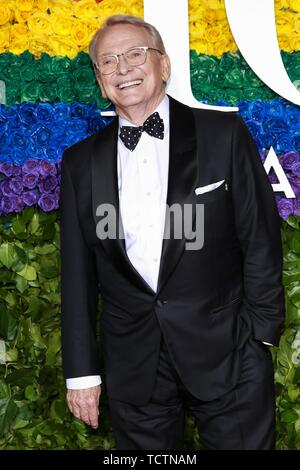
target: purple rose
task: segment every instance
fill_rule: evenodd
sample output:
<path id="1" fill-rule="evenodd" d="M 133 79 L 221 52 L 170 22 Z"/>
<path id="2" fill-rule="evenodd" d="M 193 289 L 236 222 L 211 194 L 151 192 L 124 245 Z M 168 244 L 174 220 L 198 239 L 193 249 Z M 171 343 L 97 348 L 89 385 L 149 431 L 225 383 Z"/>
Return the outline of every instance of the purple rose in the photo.
<path id="1" fill-rule="evenodd" d="M 3 214 L 7 214 L 13 211 L 13 203 L 12 198 L 7 196 L 3 196 L 0 203 L 1 211 Z"/>
<path id="2" fill-rule="evenodd" d="M 11 200 L 13 204 L 13 211 L 16 212 L 21 212 L 24 208 L 25 205 L 21 196 L 15 194 L 11 196 Z"/>
<path id="3" fill-rule="evenodd" d="M 25 173 L 27 174 L 23 175 L 23 184 L 30 189 L 32 189 L 37 185 L 39 176 L 35 173 Z"/>
<path id="4" fill-rule="evenodd" d="M 294 199 L 293 202 L 294 215 L 296 216 L 300 216 L 300 198 L 298 197 Z"/>
<path id="5" fill-rule="evenodd" d="M 27 191 L 23 192 L 23 195 L 22 195 L 25 205 L 30 206 L 31 206 L 37 203 L 38 199 L 39 196 L 37 192 L 33 190 L 29 191 Z"/>
<path id="6" fill-rule="evenodd" d="M 55 176 L 49 175 L 51 176 L 48 176 L 39 182 L 38 186 L 41 193 L 48 193 L 52 191 L 57 185 L 57 179 Z"/>
<path id="7" fill-rule="evenodd" d="M 300 162 L 299 155 L 297 152 L 291 151 L 284 154 L 279 157 L 279 160 L 283 168 L 287 170 L 292 170 L 292 169 L 295 164 Z"/>
<path id="8" fill-rule="evenodd" d="M 13 176 L 21 176 L 22 174 L 22 167 L 19 165 L 14 165 L 13 170 Z"/>
<path id="9" fill-rule="evenodd" d="M 55 198 L 53 195 L 49 194 L 42 194 L 38 201 L 38 204 L 43 211 L 48 212 L 58 208 L 56 204 Z"/>
<path id="10" fill-rule="evenodd" d="M 285 220 L 287 219 L 289 215 L 293 214 L 293 201 L 290 199 L 282 198 L 277 204 L 280 216 Z"/>
<path id="11" fill-rule="evenodd" d="M 9 186 L 11 189 L 15 194 L 21 194 L 23 189 L 23 181 L 21 177 L 17 176 L 15 177 L 10 179 L 9 184 Z"/>
<path id="12" fill-rule="evenodd" d="M 13 175 L 14 171 L 14 167 L 13 164 L 6 162 L 0 162 L 0 172 L 4 174 L 9 177 Z"/>
<path id="13" fill-rule="evenodd" d="M 291 169 L 293 174 L 296 176 L 300 176 L 300 162 L 297 162 L 293 164 Z"/>
<path id="14" fill-rule="evenodd" d="M 46 160 L 43 160 L 39 162 L 39 172 L 42 177 L 46 177 L 51 175 L 54 176 L 56 175 L 57 171 L 55 166 L 56 165 Z"/>
<path id="15" fill-rule="evenodd" d="M 23 173 L 39 174 L 39 166 L 40 162 L 38 160 L 32 159 L 28 159 L 25 163 L 22 168 Z"/>
<path id="16" fill-rule="evenodd" d="M 1 192 L 2 190 L 3 195 L 9 197 L 14 194 L 14 193 L 9 183 L 10 183 L 9 179 L 5 179 L 0 182 Z"/>

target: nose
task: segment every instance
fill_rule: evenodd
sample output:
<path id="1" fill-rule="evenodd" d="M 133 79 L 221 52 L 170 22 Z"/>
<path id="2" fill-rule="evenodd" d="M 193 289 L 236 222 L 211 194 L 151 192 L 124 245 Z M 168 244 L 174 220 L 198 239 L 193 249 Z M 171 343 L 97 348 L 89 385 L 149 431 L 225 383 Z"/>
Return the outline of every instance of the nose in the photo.
<path id="1" fill-rule="evenodd" d="M 119 55 L 119 60 L 117 68 L 118 73 L 122 75 L 126 74 L 128 71 L 129 70 L 132 68 L 127 62 L 124 55 L 122 54 L 123 55 Z"/>

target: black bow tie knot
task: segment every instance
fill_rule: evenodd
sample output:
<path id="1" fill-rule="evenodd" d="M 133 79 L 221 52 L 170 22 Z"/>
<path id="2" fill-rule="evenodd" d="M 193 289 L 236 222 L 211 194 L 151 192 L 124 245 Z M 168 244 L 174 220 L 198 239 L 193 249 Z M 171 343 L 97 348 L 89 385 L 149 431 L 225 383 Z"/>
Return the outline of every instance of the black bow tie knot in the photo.
<path id="1" fill-rule="evenodd" d="M 122 126 L 120 129 L 120 137 L 125 146 L 130 150 L 133 151 L 137 145 L 139 141 L 143 131 L 147 132 L 151 136 L 160 139 L 164 139 L 164 125 L 163 121 L 160 117 L 158 112 L 155 112 L 146 119 L 142 126 L 135 127 L 133 126 Z"/>

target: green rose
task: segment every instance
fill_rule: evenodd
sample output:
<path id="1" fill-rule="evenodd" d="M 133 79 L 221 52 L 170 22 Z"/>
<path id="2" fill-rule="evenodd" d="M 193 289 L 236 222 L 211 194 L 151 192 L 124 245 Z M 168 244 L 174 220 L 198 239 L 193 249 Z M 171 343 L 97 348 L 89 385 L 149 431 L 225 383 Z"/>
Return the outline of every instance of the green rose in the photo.
<path id="1" fill-rule="evenodd" d="M 21 70 L 21 75 L 22 81 L 29 82 L 33 80 L 37 79 L 38 73 L 37 67 L 35 62 L 30 62 L 32 63 L 26 63 L 22 65 Z"/>
<path id="2" fill-rule="evenodd" d="M 67 57 L 53 57 L 52 59 L 51 68 L 54 75 L 67 74 L 65 73 L 71 72 L 71 60 Z"/>
<path id="3" fill-rule="evenodd" d="M 20 102 L 20 89 L 19 82 L 15 83 L 13 83 L 9 82 L 6 86 L 6 105 L 10 106 Z"/>
<path id="4" fill-rule="evenodd" d="M 239 68 L 234 68 L 225 73 L 224 80 L 224 86 L 226 87 L 237 88 L 239 89 L 243 87 L 244 79 L 244 71 Z"/>
<path id="5" fill-rule="evenodd" d="M 72 68 L 74 71 L 79 68 L 88 66 L 92 67 L 92 64 L 90 58 L 88 54 L 81 51 L 77 55 L 72 61 Z"/>
<path id="6" fill-rule="evenodd" d="M 75 81 L 75 85 L 79 91 L 82 88 L 89 88 L 94 86 L 96 82 L 96 79 L 93 70 L 89 67 L 80 67 L 74 72 L 73 76 Z"/>
<path id="7" fill-rule="evenodd" d="M 39 99 L 40 93 L 40 83 L 36 81 L 26 83 L 22 88 L 21 91 L 21 102 L 25 102 L 29 101 L 31 102 L 35 102 Z"/>
<path id="8" fill-rule="evenodd" d="M 232 52 L 228 52 L 223 54 L 220 60 L 220 68 L 224 70 L 224 71 L 229 70 L 233 68 L 237 68 L 241 67 L 241 56 L 238 52 L 234 53 Z"/>
<path id="9" fill-rule="evenodd" d="M 76 89 L 72 86 L 58 86 L 58 83 L 57 85 L 57 97 L 58 97 L 60 101 L 66 102 L 70 102 L 77 101 L 77 96 Z"/>
<path id="10" fill-rule="evenodd" d="M 42 84 L 40 88 L 40 101 L 45 102 L 52 102 L 56 100 L 58 95 L 57 86 L 56 82 L 53 82 L 49 84 Z"/>

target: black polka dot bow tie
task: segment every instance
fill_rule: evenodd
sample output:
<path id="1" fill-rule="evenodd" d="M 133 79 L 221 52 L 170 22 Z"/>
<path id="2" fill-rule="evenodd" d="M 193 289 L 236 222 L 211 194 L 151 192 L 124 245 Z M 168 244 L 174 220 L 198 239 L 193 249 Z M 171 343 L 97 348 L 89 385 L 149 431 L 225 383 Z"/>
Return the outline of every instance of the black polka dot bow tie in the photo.
<path id="1" fill-rule="evenodd" d="M 158 112 L 155 112 L 146 119 L 142 126 L 135 127 L 133 126 L 121 126 L 120 131 L 120 137 L 125 146 L 130 150 L 133 151 L 137 145 L 141 137 L 143 131 L 145 131 L 151 136 L 160 139 L 164 139 L 164 125 L 163 121 L 160 117 Z"/>

